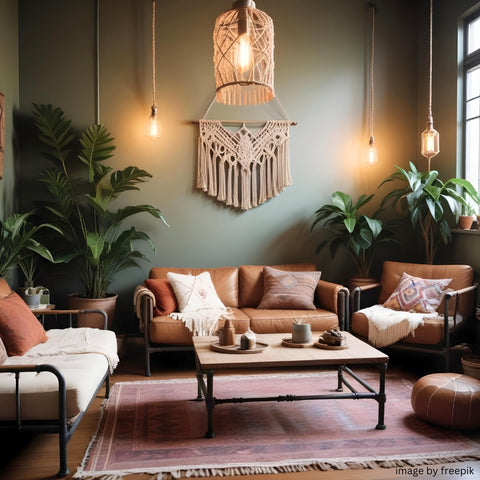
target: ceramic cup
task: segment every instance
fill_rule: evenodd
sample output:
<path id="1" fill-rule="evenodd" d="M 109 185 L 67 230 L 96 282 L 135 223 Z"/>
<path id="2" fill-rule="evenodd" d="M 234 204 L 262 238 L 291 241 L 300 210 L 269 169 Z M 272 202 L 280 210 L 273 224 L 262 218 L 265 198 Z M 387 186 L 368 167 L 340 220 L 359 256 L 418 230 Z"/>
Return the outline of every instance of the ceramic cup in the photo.
<path id="1" fill-rule="evenodd" d="M 295 343 L 306 343 L 310 342 L 312 337 L 311 330 L 311 324 L 292 324 L 292 341 Z"/>

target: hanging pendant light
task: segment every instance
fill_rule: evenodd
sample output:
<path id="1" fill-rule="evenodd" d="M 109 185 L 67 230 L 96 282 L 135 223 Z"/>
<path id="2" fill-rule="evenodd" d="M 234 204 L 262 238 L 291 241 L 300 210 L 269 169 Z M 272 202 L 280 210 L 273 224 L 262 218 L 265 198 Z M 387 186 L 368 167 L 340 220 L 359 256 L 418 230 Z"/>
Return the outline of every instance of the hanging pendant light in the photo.
<path id="1" fill-rule="evenodd" d="M 257 9 L 254 0 L 236 0 L 233 4 L 231 9 L 223 13 L 216 19 L 213 36 L 214 48 L 214 65 L 216 85 L 216 100 L 227 105 L 254 105 L 270 101 L 274 98 L 274 29 L 272 19 L 262 11 Z"/>
<path id="2" fill-rule="evenodd" d="M 377 149 L 375 144 L 374 131 L 374 75 L 375 31 L 375 21 L 376 9 L 374 4 L 370 4 L 369 8 L 372 12 L 371 44 L 370 67 L 370 136 L 368 145 L 367 156 L 367 164 L 371 166 L 375 166 L 378 160 L 377 153 Z"/>
<path id="3" fill-rule="evenodd" d="M 152 140 L 157 140 L 160 135 L 160 125 L 158 117 L 158 113 L 156 103 L 156 89 L 155 66 L 155 33 L 156 27 L 155 22 L 156 18 L 155 7 L 155 0 L 152 0 L 152 79 L 153 101 L 151 108 L 149 120 L 149 135 Z"/>
<path id="4" fill-rule="evenodd" d="M 430 0 L 429 27 L 429 93 L 427 127 L 422 133 L 421 138 L 421 154 L 428 159 L 428 171 L 430 171 L 430 162 L 433 157 L 439 153 L 439 134 L 433 127 L 432 102 L 432 67 L 433 21 L 433 0 Z"/>

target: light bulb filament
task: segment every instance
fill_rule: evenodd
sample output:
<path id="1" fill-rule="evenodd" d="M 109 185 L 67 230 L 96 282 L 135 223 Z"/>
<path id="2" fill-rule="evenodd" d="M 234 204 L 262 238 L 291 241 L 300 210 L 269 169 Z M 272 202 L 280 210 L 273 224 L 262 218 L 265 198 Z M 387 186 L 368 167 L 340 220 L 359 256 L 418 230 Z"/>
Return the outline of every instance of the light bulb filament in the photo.
<path id="1" fill-rule="evenodd" d="M 234 59 L 236 68 L 239 72 L 243 73 L 251 69 L 253 65 L 253 51 L 250 37 L 247 33 L 243 33 L 238 37 L 237 41 L 236 54 Z"/>

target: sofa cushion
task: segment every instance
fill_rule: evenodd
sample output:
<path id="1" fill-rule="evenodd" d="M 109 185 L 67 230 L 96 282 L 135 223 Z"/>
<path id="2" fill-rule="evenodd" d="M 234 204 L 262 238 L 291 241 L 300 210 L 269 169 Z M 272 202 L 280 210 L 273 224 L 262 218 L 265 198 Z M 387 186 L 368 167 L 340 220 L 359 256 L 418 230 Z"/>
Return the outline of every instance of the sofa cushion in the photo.
<path id="1" fill-rule="evenodd" d="M 191 275 L 186 275 L 169 272 L 167 277 L 171 284 L 178 302 L 180 312 L 185 313 L 192 312 L 204 309 L 224 309 L 225 307 L 219 298 L 211 279 L 209 272 L 203 272 L 197 276 Z"/>
<path id="2" fill-rule="evenodd" d="M 320 309 L 312 310 L 269 310 L 246 307 L 241 309 L 250 319 L 250 329 L 256 333 L 292 333 L 292 325 L 295 320 L 302 319 L 304 323 L 310 323 L 312 332 L 320 332 L 334 328 L 339 326 L 337 315 L 327 310 Z"/>
<path id="3" fill-rule="evenodd" d="M 149 324 L 149 337 L 151 342 L 157 344 L 192 345 L 192 332 L 187 328 L 182 320 L 172 318 L 169 316 L 154 316 Z M 250 318 L 238 308 L 230 307 L 230 314 L 228 318 L 232 320 L 236 334 L 244 333 L 249 329 L 250 323 Z M 223 327 L 225 319 L 220 319 L 218 323 L 218 328 Z"/>
<path id="4" fill-rule="evenodd" d="M 167 267 L 155 267 L 150 270 L 149 278 L 165 278 L 166 280 L 168 272 L 189 275 L 198 275 L 204 272 L 209 272 L 213 284 L 219 298 L 226 307 L 238 307 L 238 267 L 200 268 L 189 268 Z"/>
<path id="5" fill-rule="evenodd" d="M 154 294 L 155 302 L 154 316 L 167 315 L 176 311 L 178 311 L 178 303 L 172 286 L 168 279 L 145 279 L 145 286 Z"/>
<path id="6" fill-rule="evenodd" d="M 239 297 L 238 299 L 240 307 L 257 307 L 263 297 L 264 289 L 263 270 L 266 265 L 244 265 L 239 268 L 238 275 L 239 273 L 238 283 Z M 297 264 L 271 265 L 272 267 L 280 270 L 301 272 L 304 271 L 316 271 L 315 263 L 301 263 Z"/>
<path id="7" fill-rule="evenodd" d="M 46 342 L 48 338 L 42 325 L 19 295 L 12 291 L 7 297 L 0 299 L 0 335 L 5 345 L 6 350 L 9 356 L 15 356 L 22 355 L 35 345 Z"/>
<path id="8" fill-rule="evenodd" d="M 404 272 L 397 287 L 383 305 L 387 308 L 409 312 L 428 313 L 432 313 L 436 311 L 444 296 L 446 289 L 453 279 L 424 279 L 412 276 Z"/>
<path id="9" fill-rule="evenodd" d="M 321 275 L 320 271 L 308 272 L 288 272 L 267 266 L 263 269 L 264 287 L 264 291 L 263 296 L 257 308 L 264 309 L 315 310 L 314 298 L 315 290 Z"/>
<path id="10" fill-rule="evenodd" d="M 50 355 L 41 353 L 48 348 L 48 342 L 38 346 L 39 355 L 35 357 L 27 355 L 20 357 L 9 357 L 5 363 L 7 365 L 28 365 L 41 363 L 53 365 L 58 368 L 66 380 L 67 400 L 67 418 L 73 418 L 86 409 L 101 381 L 108 371 L 109 365 L 106 355 L 98 353 L 85 353 Z M 58 381 L 56 376 L 49 372 L 27 372 L 21 374 L 20 389 L 22 395 L 21 400 L 21 415 L 24 420 L 49 420 L 58 418 Z M 15 420 L 15 375 L 11 373 L 2 373 L 2 380 L 0 384 L 0 420 Z M 117 352 L 117 341 L 115 333 L 109 330 L 89 329 L 88 334 L 98 341 L 111 356 L 115 356 Z M 53 340 L 66 333 L 61 329 L 47 330 L 48 337 Z"/>
<path id="11" fill-rule="evenodd" d="M 443 339 L 444 325 L 444 321 L 443 317 L 437 317 L 433 318 L 424 318 L 424 324 L 417 327 L 413 333 L 402 339 L 399 343 L 434 345 L 439 344 Z M 362 312 L 355 312 L 352 314 L 351 327 L 352 333 L 361 337 L 368 340 L 369 324 L 367 317 Z M 453 320 L 451 320 L 450 327 L 454 328 Z"/>

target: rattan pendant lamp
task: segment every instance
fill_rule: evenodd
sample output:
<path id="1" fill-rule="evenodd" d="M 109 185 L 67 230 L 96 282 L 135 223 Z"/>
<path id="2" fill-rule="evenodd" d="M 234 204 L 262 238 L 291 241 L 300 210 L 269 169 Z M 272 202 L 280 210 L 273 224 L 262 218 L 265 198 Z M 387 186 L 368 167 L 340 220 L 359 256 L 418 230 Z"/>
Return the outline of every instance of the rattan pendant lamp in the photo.
<path id="1" fill-rule="evenodd" d="M 430 171 L 430 165 L 431 159 L 439 153 L 439 134 L 433 127 L 432 102 L 432 46 L 433 42 L 432 38 L 433 30 L 433 0 L 430 0 L 429 19 L 429 78 L 428 107 L 427 128 L 421 133 L 421 154 L 428 159 L 428 171 Z"/>
<path id="2" fill-rule="evenodd" d="M 214 65 L 216 85 L 216 98 L 217 102 L 229 105 L 254 105 L 268 102 L 274 98 L 274 32 L 273 21 L 266 13 L 257 9 L 254 0 L 236 0 L 233 4 L 231 9 L 218 16 L 216 20 L 213 34 L 214 50 Z"/>

